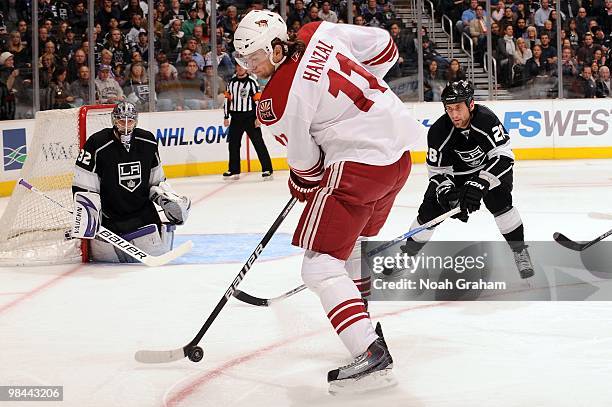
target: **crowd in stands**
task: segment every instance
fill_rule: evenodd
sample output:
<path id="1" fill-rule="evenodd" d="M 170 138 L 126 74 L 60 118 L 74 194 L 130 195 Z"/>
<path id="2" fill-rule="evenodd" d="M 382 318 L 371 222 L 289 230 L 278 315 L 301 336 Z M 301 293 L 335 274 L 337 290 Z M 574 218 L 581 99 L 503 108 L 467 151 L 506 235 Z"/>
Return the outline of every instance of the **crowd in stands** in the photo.
<path id="1" fill-rule="evenodd" d="M 271 0 L 218 0 L 217 5 L 216 33 L 211 33 L 210 3 L 203 0 L 156 0 L 152 11 L 144 0 L 97 0 L 94 12 L 95 32 L 93 45 L 88 40 L 88 13 L 86 0 L 39 0 L 38 32 L 32 33 L 31 0 L 1 1 L 0 13 L 0 119 L 31 117 L 33 101 L 33 69 L 39 70 L 40 110 L 72 107 L 93 103 L 110 103 L 120 100 L 130 100 L 142 110 L 149 110 L 150 85 L 155 87 L 155 109 L 159 111 L 218 108 L 222 105 L 226 82 L 235 72 L 232 37 L 242 16 L 252 9 L 269 9 L 279 12 L 278 2 Z M 552 9 L 549 0 L 518 0 L 512 4 L 497 0 L 492 6 L 491 18 L 486 15 L 484 2 L 477 0 L 436 0 L 437 12 L 451 17 L 456 23 L 457 33 L 466 33 L 474 43 L 477 59 L 481 60 L 486 49 L 487 19 L 491 21 L 494 55 L 498 63 L 500 83 L 509 88 L 557 77 L 557 46 L 562 48 L 562 75 L 570 97 L 606 97 L 610 95 L 612 0 L 571 0 L 562 2 L 560 14 Z M 354 0 L 352 4 L 353 24 L 380 27 L 388 30 L 399 50 L 399 61 L 386 76 L 388 80 L 414 75 L 417 70 L 418 40 L 412 26 L 407 28 L 397 17 L 391 0 Z M 347 1 L 343 0 L 288 0 L 287 23 L 289 32 L 296 32 L 305 24 L 315 21 L 345 23 L 348 19 Z M 466 77 L 458 60 L 449 60 L 440 55 L 424 26 L 422 48 L 425 77 L 425 100 L 433 100 L 442 83 Z M 89 100 L 89 78 L 95 78 L 95 100 Z M 556 18 L 562 18 L 561 44 L 557 44 Z M 38 37 L 38 61 L 33 61 L 33 34 Z M 149 15 L 153 20 L 154 49 L 150 50 Z M 93 47 L 95 71 L 90 73 L 88 56 Z M 149 69 L 154 73 L 155 83 L 149 84 Z M 149 52 L 153 52 L 154 64 L 149 66 Z M 211 46 L 211 35 L 217 40 L 215 50 Z M 216 74 L 212 66 L 215 58 L 218 66 Z"/>

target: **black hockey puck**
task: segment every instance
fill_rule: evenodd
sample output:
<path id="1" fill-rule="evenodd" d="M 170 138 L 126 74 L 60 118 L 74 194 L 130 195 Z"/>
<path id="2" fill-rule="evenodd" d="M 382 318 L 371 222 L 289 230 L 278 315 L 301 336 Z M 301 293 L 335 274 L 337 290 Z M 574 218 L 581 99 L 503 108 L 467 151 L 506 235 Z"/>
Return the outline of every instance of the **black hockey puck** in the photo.
<path id="1" fill-rule="evenodd" d="M 203 356 L 203 350 L 200 346 L 195 346 L 189 350 L 188 355 L 187 355 L 189 359 L 190 360 L 194 362 L 198 362 L 202 360 Z"/>

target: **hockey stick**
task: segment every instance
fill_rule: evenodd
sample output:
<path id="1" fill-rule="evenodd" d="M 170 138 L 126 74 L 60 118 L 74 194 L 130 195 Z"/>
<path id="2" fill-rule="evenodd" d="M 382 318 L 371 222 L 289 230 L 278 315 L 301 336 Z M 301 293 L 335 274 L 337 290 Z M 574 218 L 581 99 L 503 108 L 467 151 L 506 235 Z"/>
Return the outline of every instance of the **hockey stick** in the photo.
<path id="1" fill-rule="evenodd" d="M 450 211 L 416 228 L 411 230 L 403 235 L 372 250 L 366 254 L 369 258 L 370 257 L 408 238 L 417 234 L 426 229 L 436 225 L 449 217 L 454 215 L 460 212 L 460 208 L 455 208 Z M 256 297 L 237 289 L 234 293 L 234 297 L 243 302 L 256 306 L 267 306 L 296 294 L 304 290 L 307 287 L 303 284 L 279 296 L 267 299 Z"/>
<path id="2" fill-rule="evenodd" d="M 101 225 L 96 235 L 120 250 L 137 260 L 148 266 L 154 267 L 164 265 L 192 250 L 193 245 L 192 241 L 188 241 L 176 248 L 160 256 L 155 256 L 148 254 L 116 234 Z M 18 184 L 46 199 L 69 213 L 74 212 L 49 196 L 32 185 L 22 178 L 20 178 Z"/>
<path id="3" fill-rule="evenodd" d="M 612 229 L 592 240 L 584 243 L 580 243 L 572 240 L 567 237 L 559 232 L 555 232 L 553 236 L 554 240 L 563 246 L 571 250 L 578 251 L 582 251 L 588 248 L 609 236 L 612 235 Z"/>
<path id="4" fill-rule="evenodd" d="M 144 350 L 137 351 L 134 358 L 141 363 L 165 363 L 179 360 L 185 357 L 194 362 L 199 362 L 203 357 L 203 350 L 198 344 L 235 291 L 238 286 L 273 236 L 296 202 L 296 198 L 292 197 L 281 212 L 248 259 L 223 296 L 196 335 L 186 346 L 172 350 L 166 351 Z"/>

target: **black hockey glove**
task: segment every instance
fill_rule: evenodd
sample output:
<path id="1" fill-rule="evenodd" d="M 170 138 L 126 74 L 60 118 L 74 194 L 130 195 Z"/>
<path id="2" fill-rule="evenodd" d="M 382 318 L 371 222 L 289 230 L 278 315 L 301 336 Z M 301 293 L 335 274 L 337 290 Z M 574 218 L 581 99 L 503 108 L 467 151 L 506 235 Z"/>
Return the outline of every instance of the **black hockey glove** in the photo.
<path id="1" fill-rule="evenodd" d="M 456 186 L 448 181 L 441 184 L 436 188 L 436 194 L 437 200 L 440 205 L 444 211 L 448 211 L 458 206 L 461 191 L 455 187 Z"/>
<path id="2" fill-rule="evenodd" d="M 480 208 L 481 202 L 488 192 L 489 186 L 489 182 L 480 177 L 474 177 L 465 182 L 461 191 L 460 206 L 462 211 L 467 211 L 467 213 L 475 212 Z"/>

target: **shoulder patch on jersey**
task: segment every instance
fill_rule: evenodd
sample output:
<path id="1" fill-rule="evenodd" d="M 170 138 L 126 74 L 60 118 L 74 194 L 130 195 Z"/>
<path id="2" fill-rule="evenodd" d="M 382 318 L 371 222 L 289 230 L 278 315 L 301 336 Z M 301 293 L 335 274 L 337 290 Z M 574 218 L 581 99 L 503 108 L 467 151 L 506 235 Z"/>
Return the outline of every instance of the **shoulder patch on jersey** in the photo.
<path id="1" fill-rule="evenodd" d="M 266 98 L 268 99 L 260 100 L 258 107 L 259 120 L 263 123 L 270 122 L 274 122 L 278 120 L 274 112 L 271 98 Z"/>
<path id="2" fill-rule="evenodd" d="M 305 43 L 306 47 L 307 46 L 310 40 L 316 31 L 319 27 L 321 25 L 322 21 L 317 21 L 319 22 L 314 22 L 308 23 L 301 27 L 297 34 L 298 39 Z"/>

